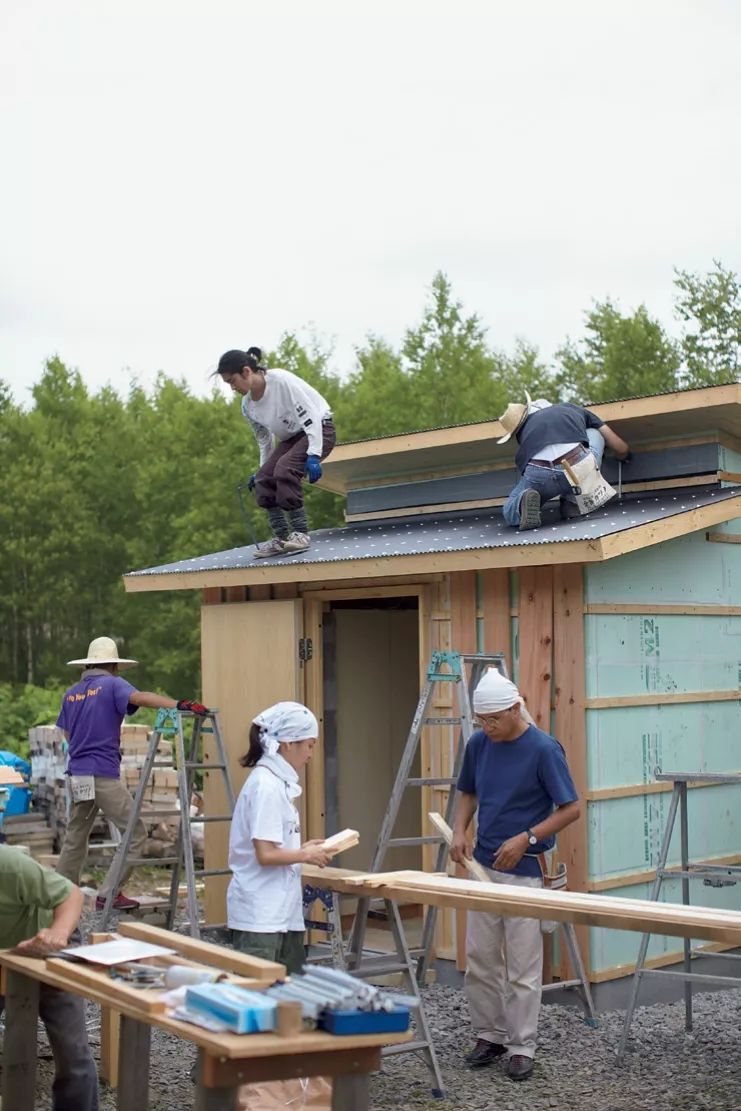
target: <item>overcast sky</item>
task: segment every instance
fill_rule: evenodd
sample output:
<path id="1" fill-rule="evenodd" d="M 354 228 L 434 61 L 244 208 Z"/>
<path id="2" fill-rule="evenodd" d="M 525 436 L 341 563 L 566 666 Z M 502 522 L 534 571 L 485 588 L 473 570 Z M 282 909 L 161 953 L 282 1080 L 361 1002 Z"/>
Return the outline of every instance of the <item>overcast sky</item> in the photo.
<path id="1" fill-rule="evenodd" d="M 4 0 L 0 8 L 0 374 L 24 401 L 46 358 L 56 352 L 95 388 L 109 381 L 125 386 L 130 373 L 147 385 L 159 370 L 183 377 L 201 394 L 221 351 L 236 346 L 274 346 L 284 330 L 312 330 L 335 345 L 334 367 L 344 373 L 354 367 L 354 349 L 372 331 L 396 343 L 421 314 L 432 275 L 442 268 L 467 309 L 480 313 L 492 344 L 508 350 L 523 335 L 550 357 L 567 334 L 577 335 L 591 299 L 611 295 L 627 310 L 643 301 L 671 327 L 672 266 L 705 271 L 716 257 L 741 270 L 739 115 L 741 103 L 741 5 L 733 0 L 557 0 L 371 0 Z"/>

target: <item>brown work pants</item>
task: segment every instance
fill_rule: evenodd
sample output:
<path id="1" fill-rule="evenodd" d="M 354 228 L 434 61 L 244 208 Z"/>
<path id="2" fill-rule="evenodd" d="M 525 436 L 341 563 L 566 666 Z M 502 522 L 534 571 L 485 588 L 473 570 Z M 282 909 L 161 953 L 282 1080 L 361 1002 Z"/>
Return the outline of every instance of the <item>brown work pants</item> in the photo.
<path id="1" fill-rule="evenodd" d="M 307 458 L 308 438 L 305 433 L 299 433 L 279 443 L 256 474 L 255 494 L 257 503 L 261 508 L 268 509 L 276 507 L 286 510 L 298 509 L 303 506 L 302 479 Z M 335 426 L 331 420 L 327 420 L 322 423 L 323 442 L 320 459 L 326 458 L 335 446 L 336 438 Z"/>
<path id="2" fill-rule="evenodd" d="M 56 869 L 59 873 L 78 885 L 87 854 L 89 836 L 97 814 L 101 811 L 105 819 L 114 824 L 121 833 L 125 832 L 133 803 L 133 797 L 120 781 L 111 777 L 95 776 L 95 797 L 91 800 L 72 804 L 69 822 Z M 141 857 L 147 838 L 146 827 L 141 819 L 137 822 L 129 850 L 130 856 Z M 106 896 L 110 888 L 108 873 L 98 892 L 99 896 Z M 130 868 L 124 871 L 120 883 L 122 888 L 132 872 Z"/>

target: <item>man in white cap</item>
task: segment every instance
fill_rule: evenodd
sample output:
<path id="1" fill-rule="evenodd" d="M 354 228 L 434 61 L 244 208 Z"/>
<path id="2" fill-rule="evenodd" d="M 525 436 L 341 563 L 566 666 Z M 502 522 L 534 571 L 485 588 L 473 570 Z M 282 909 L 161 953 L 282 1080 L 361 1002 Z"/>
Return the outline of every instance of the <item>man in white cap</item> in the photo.
<path id="1" fill-rule="evenodd" d="M 574 491 L 563 464 L 575 465 L 592 454 L 599 470 L 606 443 L 619 459 L 628 459 L 629 445 L 597 416 L 589 410 L 569 403 L 552 404 L 543 398 L 533 402 L 525 390 L 526 404 L 510 404 L 499 419 L 506 433 L 496 442 L 503 445 L 515 434 L 519 445 L 515 459 L 517 469 L 521 477 L 510 493 L 503 508 L 503 516 L 508 524 L 523 531 L 537 527 L 541 524 L 541 504 L 557 497 L 561 498 L 561 514 L 564 518 L 579 514 L 570 500 Z"/>
<path id="2" fill-rule="evenodd" d="M 135 714 L 139 706 L 182 710 L 204 715 L 208 711 L 202 704 L 138 690 L 120 676 L 118 670 L 135 666 L 139 661 L 119 658 L 116 642 L 107 636 L 91 640 L 86 658 L 68 661 L 68 665 L 84 668 L 80 681 L 65 692 L 57 722 L 69 743 L 68 773 L 72 800 L 70 816 L 56 871 L 78 885 L 87 853 L 88 839 L 98 810 L 122 832 L 126 829 L 133 801 L 132 796 L 120 780 L 120 731 L 124 716 Z M 148 834 L 143 821 L 138 821 L 131 847 L 131 856 L 140 857 Z M 118 892 L 112 905 L 117 910 L 134 909 L 139 903 Z M 110 885 L 107 875 L 96 898 L 98 910 L 104 907 Z M 122 887 L 130 874 L 130 868 L 121 876 Z"/>
<path id="3" fill-rule="evenodd" d="M 578 819 L 581 809 L 561 744 L 532 723 L 516 685 L 494 668 L 488 670 L 474 691 L 473 706 L 478 729 L 468 741 L 458 782 L 451 858 L 459 864 L 472 855 L 487 871 L 492 882 L 538 887 L 543 885 L 540 855 L 553 848 L 556 833 Z M 526 1080 L 532 1073 L 541 996 L 543 954 L 540 921 L 472 911 L 468 916 L 466 990 L 477 1043 L 466 1059 L 472 1068 L 484 1067 L 506 1054 L 508 1076 L 513 1080 Z M 473 854 L 465 833 L 478 810 L 476 841 Z"/>

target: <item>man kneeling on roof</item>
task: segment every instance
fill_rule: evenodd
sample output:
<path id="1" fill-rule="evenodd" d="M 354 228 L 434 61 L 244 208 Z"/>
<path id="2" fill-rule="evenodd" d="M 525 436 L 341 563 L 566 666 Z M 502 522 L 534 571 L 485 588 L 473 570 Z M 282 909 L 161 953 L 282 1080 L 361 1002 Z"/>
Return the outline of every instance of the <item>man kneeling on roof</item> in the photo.
<path id="1" fill-rule="evenodd" d="M 533 402 L 525 390 L 526 404 L 509 404 L 500 421 L 506 432 L 497 443 L 506 443 L 514 433 L 519 445 L 515 460 L 521 477 L 509 495 L 503 509 L 503 515 L 508 525 L 524 530 L 535 528 L 541 525 L 541 504 L 559 496 L 561 516 L 565 519 L 589 510 L 579 507 L 575 499 L 574 469 L 587 475 L 591 483 L 598 482 L 607 490 L 606 501 L 614 493 L 599 474 L 605 444 L 611 448 L 619 460 L 629 458 L 629 445 L 597 416 L 588 409 L 569 403 L 552 404 L 543 398 Z"/>
<path id="2" fill-rule="evenodd" d="M 554 846 L 556 833 L 580 818 L 580 807 L 561 743 L 535 726 L 526 711 L 516 685 L 491 667 L 474 690 L 473 705 L 478 730 L 468 741 L 459 780 L 450 857 L 459 864 L 472 855 L 487 871 L 491 882 L 540 888 L 547 873 L 545 856 Z M 526 1080 L 532 1073 L 541 998 L 543 951 L 540 920 L 469 911 L 466 937 L 467 953 L 466 990 L 477 1043 L 465 1059 L 471 1068 L 485 1067 L 507 1054 L 507 1076 L 514 1081 Z M 476 841 L 473 855 L 465 833 L 478 810 Z"/>

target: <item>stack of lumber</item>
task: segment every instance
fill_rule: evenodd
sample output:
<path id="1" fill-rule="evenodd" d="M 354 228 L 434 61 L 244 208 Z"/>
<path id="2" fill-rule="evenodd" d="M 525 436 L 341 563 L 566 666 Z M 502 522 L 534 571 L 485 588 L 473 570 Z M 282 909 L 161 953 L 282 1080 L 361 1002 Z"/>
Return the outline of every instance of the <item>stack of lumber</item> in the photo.
<path id="1" fill-rule="evenodd" d="M 4 816 L 3 827 L 6 843 L 11 846 L 26 846 L 33 858 L 50 854 L 53 849 L 55 834 L 48 826 L 45 816 L 40 813 L 27 813 L 25 814 Z"/>

